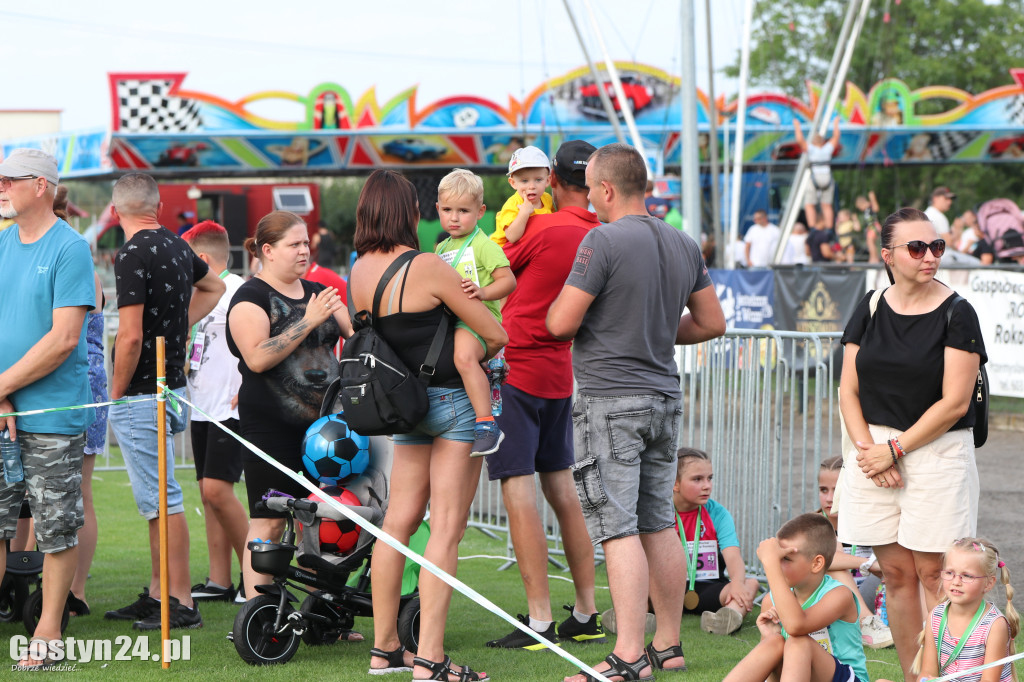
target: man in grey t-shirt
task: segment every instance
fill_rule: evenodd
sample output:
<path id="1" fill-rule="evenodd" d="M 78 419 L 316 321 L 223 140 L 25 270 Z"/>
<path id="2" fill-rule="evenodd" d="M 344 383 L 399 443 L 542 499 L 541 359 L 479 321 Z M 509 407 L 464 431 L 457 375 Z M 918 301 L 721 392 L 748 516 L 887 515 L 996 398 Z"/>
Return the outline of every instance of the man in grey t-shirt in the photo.
<path id="1" fill-rule="evenodd" d="M 547 327 L 555 338 L 574 339 L 573 366 L 580 393 L 573 411 L 575 458 L 574 477 L 592 541 L 604 547 L 618 636 L 614 651 L 596 670 L 611 675 L 628 668 L 641 678 L 651 674 L 643 643 L 647 596 L 652 598 L 658 629 L 646 651 L 654 668 L 675 669 L 685 666 L 679 635 L 684 593 L 678 588 L 687 571 L 681 542 L 675 532 L 672 497 L 681 402 L 680 380 L 674 357 L 675 344 L 694 344 L 722 335 L 726 322 L 696 241 L 646 213 L 644 198 L 647 176 L 643 157 L 629 145 L 611 144 L 596 151 L 585 170 L 590 201 L 603 225 L 590 231 L 579 246 L 572 271 L 547 316 Z"/>

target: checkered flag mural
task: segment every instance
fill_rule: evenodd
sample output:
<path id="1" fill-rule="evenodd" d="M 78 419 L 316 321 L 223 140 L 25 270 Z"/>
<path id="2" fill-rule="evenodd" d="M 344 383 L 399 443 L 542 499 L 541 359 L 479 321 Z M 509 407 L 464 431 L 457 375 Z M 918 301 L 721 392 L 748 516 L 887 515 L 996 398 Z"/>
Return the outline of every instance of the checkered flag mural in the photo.
<path id="1" fill-rule="evenodd" d="M 928 148 L 933 160 L 943 160 L 952 158 L 965 147 L 978 137 L 978 133 L 974 132 L 957 132 L 945 132 L 933 133 L 928 144 Z"/>
<path id="2" fill-rule="evenodd" d="M 119 131 L 124 132 L 192 132 L 202 127 L 202 119 L 199 112 L 199 102 L 193 100 L 167 94 L 172 88 L 173 80 L 124 80 L 118 82 L 116 86 L 119 106 Z"/>
<path id="3" fill-rule="evenodd" d="M 1009 98 L 1005 106 L 1005 112 L 1007 119 L 1013 123 L 1024 126 L 1024 96 L 1019 95 Z"/>

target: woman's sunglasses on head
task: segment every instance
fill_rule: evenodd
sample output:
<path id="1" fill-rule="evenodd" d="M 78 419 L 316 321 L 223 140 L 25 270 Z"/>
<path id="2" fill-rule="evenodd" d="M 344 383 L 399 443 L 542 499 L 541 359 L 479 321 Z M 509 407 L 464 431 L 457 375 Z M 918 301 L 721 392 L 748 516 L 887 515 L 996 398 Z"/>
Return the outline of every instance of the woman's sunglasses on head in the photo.
<path id="1" fill-rule="evenodd" d="M 937 239 L 929 243 L 919 240 L 913 240 L 906 243 L 892 246 L 893 249 L 903 246 L 907 247 L 909 255 L 915 259 L 922 259 L 925 255 L 926 251 L 930 250 L 933 256 L 937 258 L 941 257 L 944 253 L 946 246 L 946 242 L 942 239 Z"/>

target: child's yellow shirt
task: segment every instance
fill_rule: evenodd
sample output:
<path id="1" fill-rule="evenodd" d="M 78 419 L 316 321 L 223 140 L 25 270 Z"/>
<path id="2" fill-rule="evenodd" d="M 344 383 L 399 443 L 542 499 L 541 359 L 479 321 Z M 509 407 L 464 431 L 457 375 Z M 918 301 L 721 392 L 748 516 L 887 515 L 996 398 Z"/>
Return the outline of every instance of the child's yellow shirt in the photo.
<path id="1" fill-rule="evenodd" d="M 504 246 L 507 242 L 505 235 L 505 229 L 518 216 L 519 208 L 526 200 L 517 192 L 510 196 L 496 216 L 495 221 L 495 229 L 490 239 L 500 246 Z M 532 215 L 538 215 L 549 214 L 553 212 L 553 201 L 550 193 L 544 192 L 541 197 L 542 207 L 533 211 Z"/>

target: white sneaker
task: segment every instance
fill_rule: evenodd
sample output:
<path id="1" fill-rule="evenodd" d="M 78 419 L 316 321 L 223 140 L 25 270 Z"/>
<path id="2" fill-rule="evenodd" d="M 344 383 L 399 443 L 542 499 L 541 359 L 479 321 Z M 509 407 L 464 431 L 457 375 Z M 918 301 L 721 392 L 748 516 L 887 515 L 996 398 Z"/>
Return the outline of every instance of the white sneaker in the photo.
<path id="1" fill-rule="evenodd" d="M 862 642 L 864 646 L 874 649 L 880 649 L 893 646 L 894 642 L 890 629 L 876 616 L 870 615 L 861 620 L 861 626 Z"/>
<path id="2" fill-rule="evenodd" d="M 601 614 L 601 624 L 605 631 L 615 634 L 617 631 L 616 617 L 614 608 L 607 610 Z M 656 630 L 656 616 L 652 613 L 647 613 L 645 619 L 645 634 L 653 634 Z"/>

